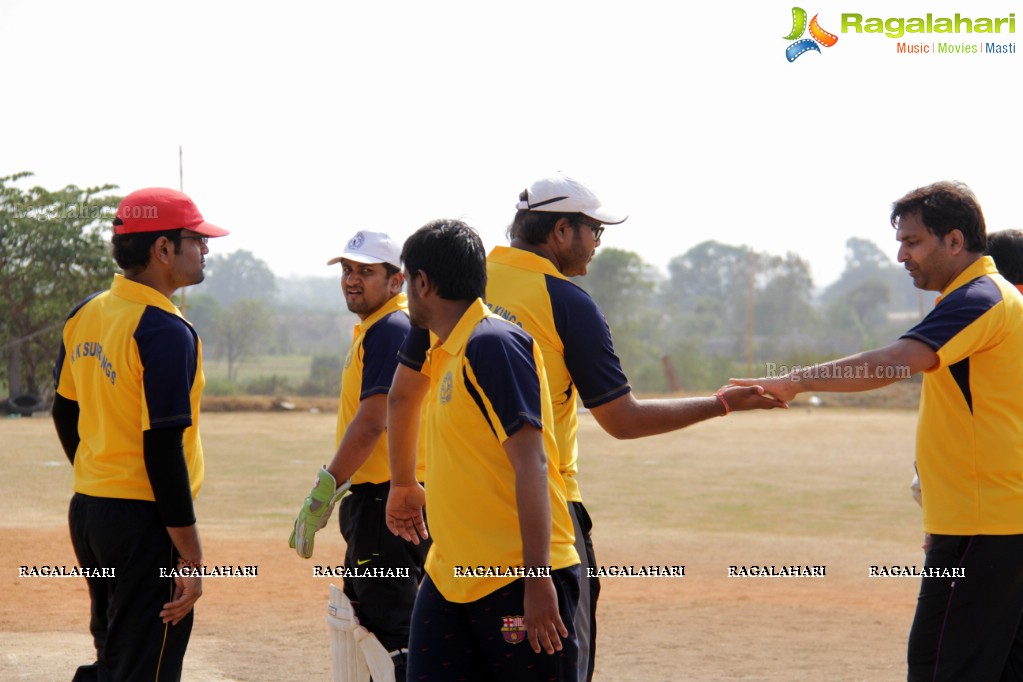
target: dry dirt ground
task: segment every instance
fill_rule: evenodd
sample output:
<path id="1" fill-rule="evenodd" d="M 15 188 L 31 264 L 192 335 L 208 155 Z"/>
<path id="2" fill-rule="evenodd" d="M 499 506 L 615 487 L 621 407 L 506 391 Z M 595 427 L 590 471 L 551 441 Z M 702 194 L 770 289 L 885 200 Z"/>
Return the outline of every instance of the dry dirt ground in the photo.
<path id="1" fill-rule="evenodd" d="M 787 412 L 731 415 L 669 435 L 628 442 L 613 441 L 586 414 L 581 417 L 581 483 L 595 525 L 594 538 L 601 565 L 685 565 L 684 578 L 605 578 L 600 602 L 597 680 L 904 680 L 904 650 L 918 586 L 916 579 L 868 577 L 870 565 L 922 565 L 920 514 L 908 491 L 912 470 L 915 412 L 903 410 L 793 408 Z M 330 680 L 329 641 L 324 616 L 329 579 L 312 576 L 312 566 L 341 564 L 342 544 L 334 519 L 319 535 L 313 560 L 302 561 L 285 545 L 292 521 L 318 468 L 332 453 L 333 416 L 327 413 L 205 413 L 202 426 L 208 478 L 196 505 L 208 564 L 258 566 L 258 578 L 206 579 L 185 668 L 185 681 Z M 76 565 L 65 526 L 71 473 L 44 414 L 33 418 L 0 420 L 0 547 L 0 680 L 69 680 L 75 667 L 93 656 L 87 625 L 88 601 L 84 580 L 19 577 L 19 566 Z M 809 578 L 727 577 L 730 566 L 825 566 L 826 576 Z"/>

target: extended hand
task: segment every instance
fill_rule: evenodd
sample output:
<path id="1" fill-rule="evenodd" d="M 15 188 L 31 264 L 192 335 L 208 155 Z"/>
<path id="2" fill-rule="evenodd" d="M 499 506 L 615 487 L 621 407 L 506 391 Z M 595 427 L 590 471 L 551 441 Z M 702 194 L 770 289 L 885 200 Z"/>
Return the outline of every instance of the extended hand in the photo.
<path id="1" fill-rule="evenodd" d="M 417 483 L 413 485 L 407 484 L 396 484 L 392 481 L 386 505 L 386 524 L 393 534 L 418 545 L 421 538 L 426 540 L 429 536 L 423 515 L 423 508 L 425 504 L 425 489 Z"/>
<path id="2" fill-rule="evenodd" d="M 338 487 L 333 476 L 323 467 L 318 474 L 317 480 L 296 519 L 289 541 L 289 547 L 294 548 L 299 556 L 307 559 L 312 557 L 315 533 L 325 526 L 337 501 L 347 493 L 352 482 L 346 481 Z"/>
<path id="3" fill-rule="evenodd" d="M 730 379 L 731 385 L 723 388 L 720 394 L 728 404 L 732 411 L 740 411 L 760 409 L 788 408 L 787 402 L 790 398 L 780 396 L 764 382 L 777 381 L 772 379 Z"/>

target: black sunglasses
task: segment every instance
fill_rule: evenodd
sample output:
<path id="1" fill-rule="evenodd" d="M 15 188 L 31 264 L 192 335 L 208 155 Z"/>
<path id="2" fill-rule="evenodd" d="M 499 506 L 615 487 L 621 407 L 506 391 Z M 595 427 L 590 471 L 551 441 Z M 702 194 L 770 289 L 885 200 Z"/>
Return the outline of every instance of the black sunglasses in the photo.
<path id="1" fill-rule="evenodd" d="M 592 223 L 585 220 L 579 219 L 577 222 L 577 224 L 589 227 L 592 231 L 595 241 L 599 241 L 601 236 L 606 227 L 598 223 Z"/>

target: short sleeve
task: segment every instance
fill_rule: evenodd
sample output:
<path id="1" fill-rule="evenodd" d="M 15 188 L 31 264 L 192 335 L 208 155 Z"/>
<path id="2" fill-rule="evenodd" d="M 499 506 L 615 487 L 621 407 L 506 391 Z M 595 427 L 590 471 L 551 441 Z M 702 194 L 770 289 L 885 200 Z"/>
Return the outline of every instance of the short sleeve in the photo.
<path id="1" fill-rule="evenodd" d="M 988 345 L 1000 326 L 995 310 L 1002 302 L 1002 293 L 995 281 L 985 275 L 960 287 L 941 300 L 935 308 L 917 325 L 905 333 L 902 337 L 917 340 L 927 345 L 938 354 L 941 366 L 953 365 Z"/>
<path id="2" fill-rule="evenodd" d="M 398 353 L 398 362 L 417 372 L 421 372 L 428 375 L 427 366 L 427 353 L 430 347 L 430 331 L 412 325 Z"/>
<path id="3" fill-rule="evenodd" d="M 398 361 L 398 354 L 408 333 L 410 326 L 407 315 L 399 311 L 391 313 L 375 323 L 367 332 L 362 346 L 364 352 L 363 361 L 362 383 L 359 400 L 364 400 L 370 396 L 384 394 L 389 392 Z"/>
<path id="4" fill-rule="evenodd" d="M 473 375 L 464 377 L 467 388 L 494 429 L 494 419 L 501 427 L 495 432 L 501 442 L 527 424 L 539 428 L 543 428 L 540 376 L 533 354 L 533 338 L 512 324 L 493 318 L 489 318 L 482 321 L 467 344 L 465 356 Z"/>
<path id="5" fill-rule="evenodd" d="M 143 369 L 142 382 L 150 428 L 160 428 L 182 426 L 188 427 L 192 425 L 191 401 L 190 396 L 197 369 L 198 353 L 198 337 L 192 327 L 180 317 L 154 307 L 148 307 L 142 315 L 134 335 Z"/>
<path id="6" fill-rule="evenodd" d="M 553 277 L 548 277 L 548 286 L 556 330 L 563 343 L 566 367 L 585 407 L 590 408 L 602 405 L 630 392 L 631 388 L 614 349 L 610 331 L 604 315 L 589 295 L 573 283 Z"/>

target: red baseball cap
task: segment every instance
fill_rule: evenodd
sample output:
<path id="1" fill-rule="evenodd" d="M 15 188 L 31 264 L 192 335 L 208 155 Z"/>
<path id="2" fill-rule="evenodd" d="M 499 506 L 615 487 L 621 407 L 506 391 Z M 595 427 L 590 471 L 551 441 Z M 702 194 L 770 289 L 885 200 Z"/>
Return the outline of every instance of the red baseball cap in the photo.
<path id="1" fill-rule="evenodd" d="M 193 201 L 183 193 L 169 188 L 146 188 L 131 193 L 122 200 L 117 210 L 113 230 L 116 235 L 179 229 L 188 229 L 208 237 L 219 237 L 229 234 L 228 230 L 206 222 Z"/>

